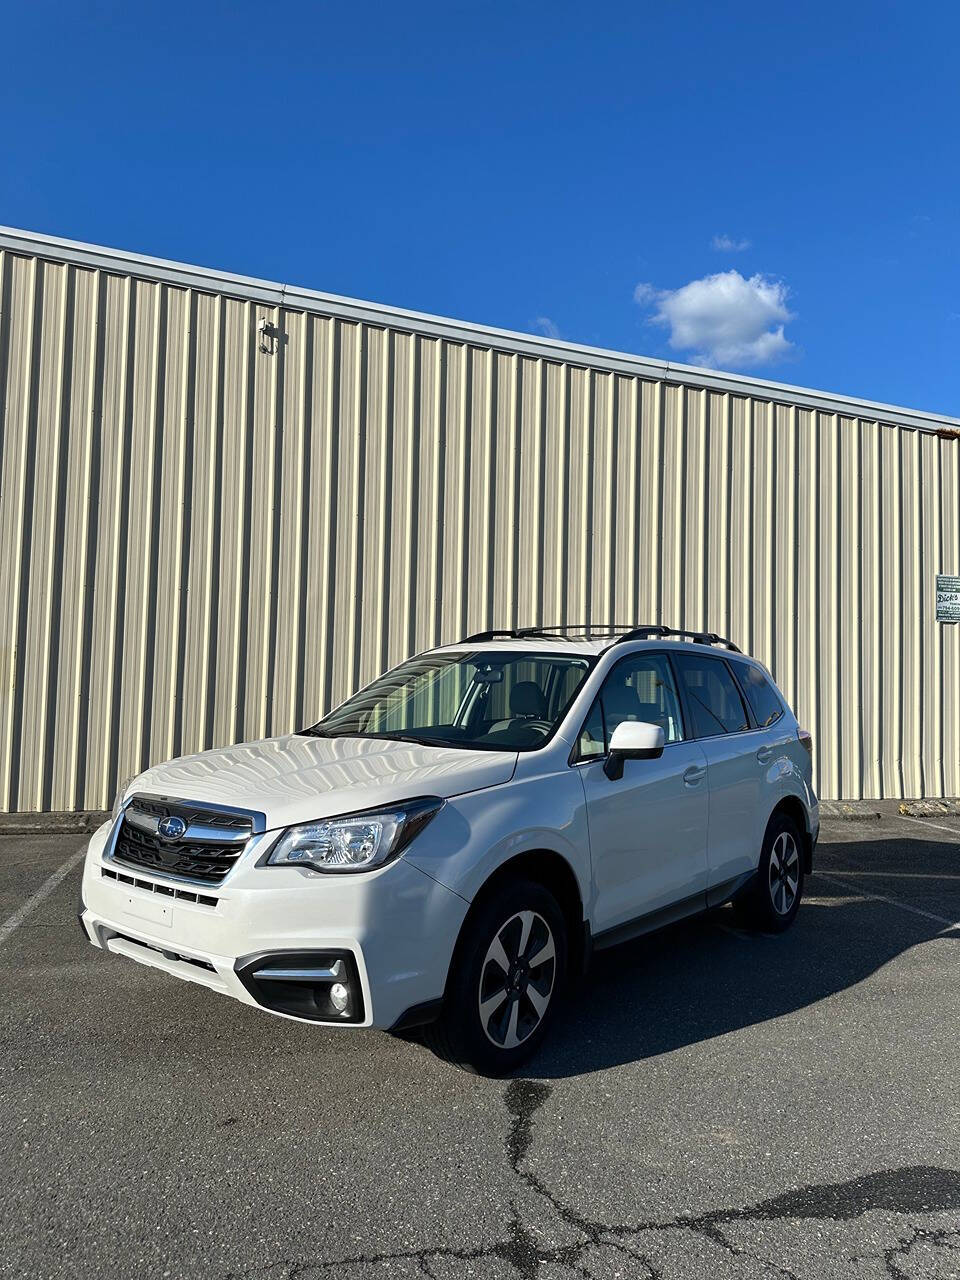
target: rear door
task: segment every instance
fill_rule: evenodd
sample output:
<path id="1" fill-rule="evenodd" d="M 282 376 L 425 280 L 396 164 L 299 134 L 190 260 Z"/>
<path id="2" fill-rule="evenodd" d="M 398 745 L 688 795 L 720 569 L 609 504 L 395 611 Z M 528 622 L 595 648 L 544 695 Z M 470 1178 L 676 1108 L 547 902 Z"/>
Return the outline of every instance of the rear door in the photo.
<path id="1" fill-rule="evenodd" d="M 609 673 L 579 737 L 577 756 L 585 791 L 595 886 L 594 931 L 600 933 L 687 899 L 703 905 L 707 871 L 707 812 L 706 761 L 700 745 L 687 737 L 673 672 L 665 654 L 645 651 L 624 657 Z M 603 769 L 612 730 L 623 720 L 647 721 L 663 727 L 666 744 L 659 760 L 625 760 L 622 778 L 610 780 Z"/>
<path id="2" fill-rule="evenodd" d="M 706 757 L 709 800 L 709 830 L 707 844 L 708 886 L 718 887 L 756 867 L 759 855 L 757 829 L 762 767 L 757 755 L 759 746 L 742 693 L 727 663 L 716 654 L 672 651 L 694 736 Z"/>

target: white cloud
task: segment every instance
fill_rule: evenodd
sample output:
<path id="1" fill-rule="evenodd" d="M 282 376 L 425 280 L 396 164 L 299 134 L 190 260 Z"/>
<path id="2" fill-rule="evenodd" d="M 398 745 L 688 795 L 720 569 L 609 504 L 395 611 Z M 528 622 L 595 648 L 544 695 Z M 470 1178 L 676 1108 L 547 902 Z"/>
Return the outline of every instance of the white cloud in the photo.
<path id="1" fill-rule="evenodd" d="M 751 246 L 750 240 L 745 238 L 736 239 L 725 234 L 717 234 L 712 239 L 712 247 L 716 250 L 724 252 L 742 252 L 748 250 Z"/>
<path id="2" fill-rule="evenodd" d="M 633 297 L 640 305 L 656 307 L 649 321 L 670 329 L 669 344 L 672 349 L 690 353 L 694 362 L 713 367 L 755 367 L 785 358 L 794 351 L 794 345 L 785 337 L 784 327 L 793 317 L 787 306 L 788 290 L 782 282 L 757 274 L 747 279 L 734 269 L 692 281 L 676 290 L 660 290 L 647 283 L 638 284 Z"/>
<path id="3" fill-rule="evenodd" d="M 535 324 L 537 329 L 545 336 L 552 339 L 560 339 L 561 335 L 559 327 L 549 317 L 541 316 L 536 318 Z"/>

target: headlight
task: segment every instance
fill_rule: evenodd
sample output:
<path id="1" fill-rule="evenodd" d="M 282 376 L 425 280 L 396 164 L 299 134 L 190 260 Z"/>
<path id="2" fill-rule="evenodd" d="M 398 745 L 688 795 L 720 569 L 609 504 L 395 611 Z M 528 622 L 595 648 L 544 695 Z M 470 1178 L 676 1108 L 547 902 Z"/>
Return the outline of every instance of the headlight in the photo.
<path id="1" fill-rule="evenodd" d="M 396 858 L 443 806 L 444 801 L 436 797 L 427 797 L 348 816 L 326 819 L 288 828 L 266 860 L 267 865 L 303 866 L 322 873 L 346 873 L 369 870 L 383 865 Z"/>
<path id="2" fill-rule="evenodd" d="M 115 822 L 119 815 L 127 789 L 138 775 L 135 774 L 128 777 L 121 783 L 114 799 L 111 817 L 111 822 Z"/>

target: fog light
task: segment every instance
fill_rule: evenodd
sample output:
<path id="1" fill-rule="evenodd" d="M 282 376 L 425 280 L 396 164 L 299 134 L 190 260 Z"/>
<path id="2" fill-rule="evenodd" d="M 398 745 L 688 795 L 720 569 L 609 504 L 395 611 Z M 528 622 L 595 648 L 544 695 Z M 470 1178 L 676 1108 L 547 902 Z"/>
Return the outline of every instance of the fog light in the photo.
<path id="1" fill-rule="evenodd" d="M 340 1013 L 346 1012 L 349 1004 L 350 994 L 348 988 L 342 983 L 334 983 L 329 990 L 329 996 L 331 1004 L 336 1011 Z"/>
<path id="2" fill-rule="evenodd" d="M 347 950 L 299 951 L 284 950 L 270 953 L 259 953 L 236 962 L 236 973 L 257 1004 L 273 1011 L 312 1021 L 361 1024 L 364 1020 L 364 1002 L 355 956 Z"/>

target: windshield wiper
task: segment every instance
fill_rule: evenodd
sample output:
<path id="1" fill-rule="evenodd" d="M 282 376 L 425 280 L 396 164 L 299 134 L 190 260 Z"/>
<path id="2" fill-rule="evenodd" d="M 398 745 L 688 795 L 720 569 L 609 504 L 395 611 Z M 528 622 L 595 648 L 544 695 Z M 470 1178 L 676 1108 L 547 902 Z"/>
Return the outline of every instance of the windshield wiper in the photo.
<path id="1" fill-rule="evenodd" d="M 446 747 L 458 745 L 447 740 L 406 733 L 372 733 L 364 735 L 357 735 L 392 741 L 397 741 L 414 744 Z"/>
<path id="2" fill-rule="evenodd" d="M 334 739 L 340 738 L 382 740 L 403 742 L 419 745 L 426 745 L 442 747 L 470 746 L 469 745 L 452 742 L 446 739 L 435 738 L 407 733 L 384 733 L 353 731 L 340 731 L 314 726 L 297 731 L 301 734 Z"/>

